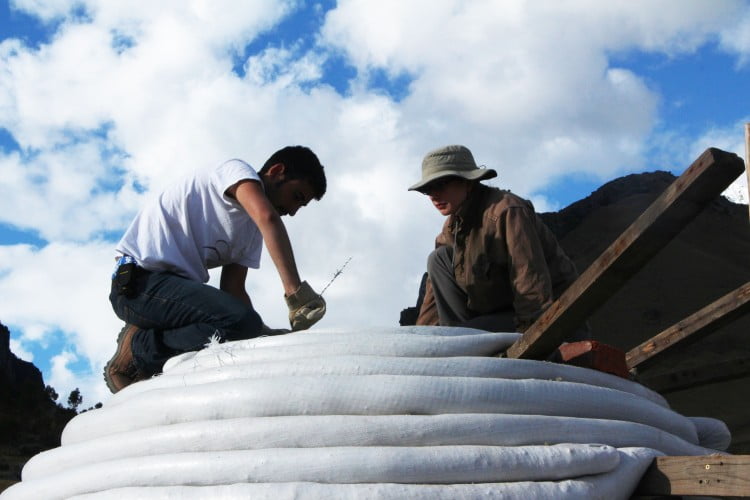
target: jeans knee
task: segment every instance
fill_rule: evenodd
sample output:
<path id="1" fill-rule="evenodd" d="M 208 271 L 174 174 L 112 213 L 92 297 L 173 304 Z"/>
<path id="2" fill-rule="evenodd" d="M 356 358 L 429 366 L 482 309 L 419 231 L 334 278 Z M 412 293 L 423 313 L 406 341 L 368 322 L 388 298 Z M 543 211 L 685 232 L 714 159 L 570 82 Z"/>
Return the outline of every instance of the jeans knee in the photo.
<path id="1" fill-rule="evenodd" d="M 427 261 L 427 270 L 429 274 L 433 274 L 436 268 L 437 270 L 439 256 L 438 253 L 439 248 L 431 252 L 428 256 Z"/>
<path id="2" fill-rule="evenodd" d="M 452 268 L 452 248 L 445 246 L 440 246 L 428 255 L 427 264 L 427 269 L 429 274 L 435 273 L 438 269 L 447 268 Z"/>
<path id="3" fill-rule="evenodd" d="M 224 328 L 225 340 L 239 340 L 256 337 L 260 334 L 262 327 L 262 321 L 258 313 L 251 308 L 247 307 L 234 318 L 233 324 Z"/>
<path id="4" fill-rule="evenodd" d="M 428 256 L 427 261 L 427 268 L 428 274 L 431 274 L 435 266 L 435 264 L 436 254 L 435 256 L 436 251 L 432 251 Z"/>

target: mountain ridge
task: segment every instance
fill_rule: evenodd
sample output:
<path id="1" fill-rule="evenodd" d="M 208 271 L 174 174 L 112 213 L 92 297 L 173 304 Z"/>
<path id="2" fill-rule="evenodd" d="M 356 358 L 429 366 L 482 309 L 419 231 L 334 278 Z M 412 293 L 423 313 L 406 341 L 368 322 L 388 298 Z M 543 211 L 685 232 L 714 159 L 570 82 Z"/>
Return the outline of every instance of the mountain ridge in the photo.
<path id="1" fill-rule="evenodd" d="M 64 408 L 54 402 L 57 396 L 53 388 L 44 385 L 42 373 L 33 363 L 19 359 L 10 349 L 10 330 L 0 322 L 0 491 L 20 479 L 21 469 L 24 463 L 32 456 L 44 450 L 59 446 L 62 429 L 76 413 L 76 409 Z"/>

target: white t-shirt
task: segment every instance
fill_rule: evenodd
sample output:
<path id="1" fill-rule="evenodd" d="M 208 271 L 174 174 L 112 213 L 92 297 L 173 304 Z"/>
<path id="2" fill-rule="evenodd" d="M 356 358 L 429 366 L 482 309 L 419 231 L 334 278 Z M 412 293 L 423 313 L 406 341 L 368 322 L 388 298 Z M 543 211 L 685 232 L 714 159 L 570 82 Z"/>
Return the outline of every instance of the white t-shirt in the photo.
<path id="1" fill-rule="evenodd" d="M 193 176 L 184 179 L 164 192 L 140 211 L 116 247 L 117 252 L 132 256 L 141 267 L 153 271 L 168 271 L 204 283 L 209 279 L 208 269 L 234 263 L 255 269 L 259 268 L 263 239 L 258 227 L 238 202 L 224 194 L 227 189 L 241 180 L 247 179 L 260 182 L 260 178 L 256 171 L 245 162 L 234 159 L 226 162 L 214 169 L 199 171 Z"/>

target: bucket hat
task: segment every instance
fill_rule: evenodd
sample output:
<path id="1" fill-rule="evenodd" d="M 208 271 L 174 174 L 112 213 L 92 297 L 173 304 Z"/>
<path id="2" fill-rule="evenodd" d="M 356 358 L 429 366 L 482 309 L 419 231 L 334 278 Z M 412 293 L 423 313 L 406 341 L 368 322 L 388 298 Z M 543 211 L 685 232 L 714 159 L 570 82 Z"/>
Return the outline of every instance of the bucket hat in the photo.
<path id="1" fill-rule="evenodd" d="M 444 177 L 455 176 L 474 181 L 489 179 L 497 176 L 497 172 L 493 169 L 477 166 L 470 150 L 463 145 L 450 145 L 429 152 L 422 161 L 422 179 L 407 189 L 411 191 L 415 190 L 419 191 L 429 183 Z"/>

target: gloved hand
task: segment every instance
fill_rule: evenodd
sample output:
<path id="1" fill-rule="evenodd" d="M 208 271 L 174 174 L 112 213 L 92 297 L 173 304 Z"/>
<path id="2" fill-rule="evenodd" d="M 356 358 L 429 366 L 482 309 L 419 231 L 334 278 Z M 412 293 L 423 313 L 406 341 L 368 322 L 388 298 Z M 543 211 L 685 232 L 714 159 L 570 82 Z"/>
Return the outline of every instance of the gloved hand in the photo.
<path id="1" fill-rule="evenodd" d="M 326 304 L 324 299 L 312 289 L 306 281 L 303 281 L 300 286 L 294 293 L 284 297 L 289 310 L 289 318 L 292 331 L 304 330 L 309 328 L 322 318 L 326 311 Z"/>

